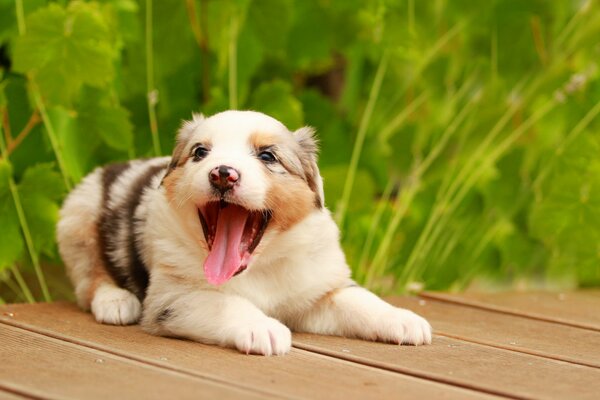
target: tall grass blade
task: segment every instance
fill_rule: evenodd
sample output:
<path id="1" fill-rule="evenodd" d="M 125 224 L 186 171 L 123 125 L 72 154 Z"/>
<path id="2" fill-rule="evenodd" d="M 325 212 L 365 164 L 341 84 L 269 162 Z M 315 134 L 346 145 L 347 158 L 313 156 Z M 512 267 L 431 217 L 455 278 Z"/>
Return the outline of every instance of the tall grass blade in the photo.
<path id="1" fill-rule="evenodd" d="M 343 193 L 340 201 L 338 204 L 336 212 L 336 221 L 341 228 L 343 226 L 351 193 L 354 183 L 359 160 L 363 147 L 365 138 L 375 105 L 377 101 L 388 64 L 389 58 L 389 54 L 386 50 L 382 56 L 372 85 L 366 107 L 363 113 L 354 145 L 350 162 L 344 185 Z"/>

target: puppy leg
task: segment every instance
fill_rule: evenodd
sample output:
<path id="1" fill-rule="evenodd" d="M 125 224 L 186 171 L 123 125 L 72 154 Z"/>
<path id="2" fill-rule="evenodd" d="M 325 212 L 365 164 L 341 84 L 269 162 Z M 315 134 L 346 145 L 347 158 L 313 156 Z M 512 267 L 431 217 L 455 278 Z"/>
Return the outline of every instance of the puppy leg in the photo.
<path id="1" fill-rule="evenodd" d="M 431 343 L 431 327 L 426 320 L 411 311 L 394 307 L 367 290 L 359 287 L 348 287 L 330 292 L 319 301 L 293 325 L 294 330 L 315 333 L 360 338 L 369 340 L 396 343 L 418 345 Z"/>
<path id="2" fill-rule="evenodd" d="M 211 291 L 203 291 L 175 290 L 171 287 L 167 295 L 159 296 L 153 296 L 151 292 L 144 303 L 144 315 L 142 319 L 142 327 L 151 333 L 168 336 L 182 337 L 205 343 L 237 348 L 241 352 L 248 354 L 271 355 L 280 355 L 288 352 L 291 347 L 291 332 L 287 327 L 275 319 L 268 317 L 254 305 L 242 297 Z"/>
<path id="3" fill-rule="evenodd" d="M 127 290 L 120 288 L 108 281 L 104 281 L 98 285 L 93 295 L 93 299 L 91 303 L 91 310 L 96 320 L 101 323 L 116 325 L 126 325 L 136 323 L 139 319 L 141 315 L 141 303 L 135 295 Z"/>

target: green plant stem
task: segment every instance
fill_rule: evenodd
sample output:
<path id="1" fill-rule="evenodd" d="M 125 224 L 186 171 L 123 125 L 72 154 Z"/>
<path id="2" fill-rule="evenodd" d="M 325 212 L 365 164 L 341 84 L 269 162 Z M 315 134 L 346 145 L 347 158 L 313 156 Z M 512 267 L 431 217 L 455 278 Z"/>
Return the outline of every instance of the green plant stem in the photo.
<path id="1" fill-rule="evenodd" d="M 471 170 L 471 174 L 467 177 L 454 198 L 448 202 L 442 213 L 438 212 L 436 218 L 440 217 L 439 221 L 432 218 L 427 222 L 435 220 L 435 224 L 431 223 L 429 229 L 432 232 L 420 237 L 426 238 L 420 246 L 415 246 L 408 260 L 405 268 L 398 282 L 402 284 L 412 281 L 421 272 L 422 268 L 416 268 L 415 262 L 429 252 L 433 243 L 439 236 L 447 224 L 449 217 L 456 209 L 460 203 L 490 165 L 496 162 L 522 134 L 554 108 L 556 104 L 553 100 L 549 100 L 505 139 L 493 148 L 487 156 L 481 158 L 481 164 Z"/>
<path id="2" fill-rule="evenodd" d="M 498 79 L 498 44 L 497 35 L 498 35 L 497 31 L 498 31 L 495 25 L 492 32 L 491 45 L 491 53 L 490 57 L 491 71 L 492 82 L 495 84 Z"/>
<path id="3" fill-rule="evenodd" d="M 11 268 L 11 271 L 26 301 L 31 304 L 36 302 L 30 290 L 19 271 L 17 266 L 13 265 Z"/>
<path id="4" fill-rule="evenodd" d="M 186 0 L 186 7 L 191 28 L 193 34 L 201 53 L 201 65 L 202 99 L 205 104 L 210 98 L 210 65 L 208 43 L 208 33 L 206 30 L 206 14 L 207 0 L 200 0 L 200 18 L 198 18 L 198 14 L 196 8 L 196 0 Z"/>
<path id="5" fill-rule="evenodd" d="M 9 181 L 9 186 L 23 233 L 28 251 L 33 264 L 34 270 L 40 286 L 44 300 L 48 303 L 52 301 L 45 279 L 43 272 L 40 265 L 38 255 L 34 247 L 30 231 L 22 205 L 18 190 L 12 176 Z"/>
<path id="6" fill-rule="evenodd" d="M 408 13 L 407 11 L 408 19 L 408 27 L 409 33 L 414 34 L 415 32 L 414 22 L 415 18 L 414 1 L 415 0 L 408 0 Z"/>
<path id="7" fill-rule="evenodd" d="M 16 297 L 17 301 L 20 299 L 27 301 L 24 293 L 22 290 L 13 279 L 2 279 L 2 284 L 6 285 L 13 293 Z M 2 294 L 4 297 L 0 297 L 0 303 L 1 305 L 4 300 L 4 299 L 7 295 Z M 14 266 L 14 265 L 8 268 L 9 272 Z"/>
<path id="8" fill-rule="evenodd" d="M 403 283 L 414 267 L 414 263 L 419 259 L 424 256 L 423 248 L 426 241 L 430 240 L 429 236 L 431 231 L 439 218 L 446 212 L 452 197 L 461 185 L 467 178 L 473 169 L 477 167 L 477 162 L 483 157 L 495 138 L 501 133 L 503 129 L 520 107 L 520 103 L 513 102 L 506 111 L 496 123 L 463 167 L 458 173 L 456 178 L 450 183 L 447 189 L 438 191 L 434 208 L 430 215 L 426 224 L 410 254 L 406 264 L 397 282 Z M 536 84 L 532 84 L 529 93 L 536 87 Z M 520 83 L 517 87 L 521 87 Z"/>
<path id="9" fill-rule="evenodd" d="M 34 80 L 31 77 L 30 82 L 30 90 L 34 99 L 34 101 L 42 119 L 46 132 L 50 142 L 67 190 L 71 190 L 73 186 L 72 181 L 62 155 L 61 147 L 48 114 L 40 93 Z"/>
<path id="10" fill-rule="evenodd" d="M 512 220 L 522 207 L 527 198 L 524 192 L 521 192 L 509 210 L 501 221 L 493 223 L 491 227 L 485 227 L 480 231 L 483 233 L 477 235 L 476 237 L 480 238 L 473 250 L 469 252 L 469 259 L 465 261 L 473 260 L 472 265 L 476 265 L 475 262 L 481 255 L 496 236 L 500 232 L 504 225 L 504 220 Z M 458 285 L 459 290 L 464 290 L 468 284 L 479 271 L 477 268 L 468 268 L 463 274 L 462 272 Z M 442 258 L 439 263 L 443 265 L 445 258 Z M 452 235 L 455 237 L 459 235 Z"/>
<path id="11" fill-rule="evenodd" d="M 396 209 L 390 222 L 387 227 L 383 237 L 378 247 L 367 274 L 365 281 L 365 285 L 368 287 L 373 284 L 373 279 L 383 273 L 386 264 L 385 261 L 387 257 L 395 234 L 408 209 L 418 190 L 419 184 L 411 182 L 401 192 L 398 196 L 396 203 Z"/>
<path id="12" fill-rule="evenodd" d="M 405 95 L 406 91 L 411 85 L 412 82 L 416 82 L 420 76 L 422 72 L 450 40 L 460 32 L 465 23 L 464 22 L 456 25 L 439 38 L 431 48 L 418 62 L 411 77 L 407 77 L 406 82 L 402 87 L 398 89 L 397 93 L 392 100 L 388 100 L 389 105 L 384 110 L 382 114 L 385 115 L 395 111 L 398 107 L 397 102 Z"/>
<path id="13" fill-rule="evenodd" d="M 554 42 L 554 48 L 557 49 L 564 44 L 565 41 L 572 32 L 578 25 L 582 16 L 584 15 L 587 10 L 585 3 L 572 17 L 559 34 Z"/>
<path id="14" fill-rule="evenodd" d="M 146 25 L 145 34 L 146 66 L 147 96 L 147 100 L 148 112 L 154 152 L 156 156 L 162 155 L 158 127 L 156 112 L 156 105 L 158 102 L 158 92 L 155 87 L 154 76 L 153 34 L 153 0 L 146 0 L 146 6 L 145 21 Z"/>
<path id="15" fill-rule="evenodd" d="M 35 249 L 26 217 L 23 209 L 22 204 L 16 183 L 11 175 L 8 180 L 9 188 L 21 227 L 27 248 L 44 298 L 45 302 L 51 302 L 51 297 L 48 290 L 44 275 L 40 265 L 38 255 Z M 4 139 L 3 132 L 0 132 L 0 154 L 5 161 L 10 164 L 8 157 L 7 147 Z M 0 126 L 0 131 L 3 129 Z M 22 286 L 23 289 L 26 286 Z"/>
<path id="16" fill-rule="evenodd" d="M 382 56 L 372 85 L 366 107 L 361 119 L 357 136 L 353 149 L 349 166 L 344 185 L 342 197 L 337 207 L 336 218 L 338 224 L 341 228 L 343 225 L 354 182 L 359 160 L 363 147 L 365 137 L 380 90 L 387 67 L 389 58 L 389 54 L 386 50 Z"/>
<path id="17" fill-rule="evenodd" d="M 417 69 L 419 76 L 425 68 L 451 39 L 455 36 L 460 32 L 467 22 L 466 20 L 465 20 L 458 23 L 449 30 L 442 35 L 419 62 Z"/>
<path id="18" fill-rule="evenodd" d="M 568 147 L 600 113 L 600 102 L 598 102 L 588 112 L 564 138 L 557 146 L 557 150 L 553 153 L 552 157 L 544 166 L 536 178 L 533 184 L 533 187 L 539 198 L 539 193 L 541 190 L 541 186 L 549 174 L 558 155 Z"/>
<path id="19" fill-rule="evenodd" d="M 39 90 L 32 76 L 28 76 L 29 84 L 29 88 L 35 103 L 36 108 L 39 110 L 45 129 L 49 139 L 56 159 L 66 187 L 69 191 L 72 187 L 71 179 L 65 164 L 62 154 L 59 142 L 57 139 L 53 126 L 48 115 Z M 26 33 L 26 25 L 24 15 L 22 0 L 16 0 L 15 5 L 19 35 L 21 36 Z"/>
<path id="20" fill-rule="evenodd" d="M 364 245 L 359 259 L 357 271 L 359 275 L 357 278 L 358 281 L 364 281 L 369 274 L 370 268 L 368 264 L 368 258 L 370 254 L 375 237 L 375 235 L 380 225 L 383 214 L 385 210 L 385 207 L 388 203 L 392 192 L 395 186 L 395 179 L 390 179 L 387 184 L 377 206 L 372 218 Z"/>
<path id="21" fill-rule="evenodd" d="M 229 65 L 228 72 L 229 104 L 230 109 L 234 110 L 238 108 L 237 78 L 237 44 L 239 24 L 238 16 L 234 14 L 231 18 L 229 42 L 228 50 L 229 54 L 228 61 Z"/>
<path id="22" fill-rule="evenodd" d="M 476 102 L 475 99 L 471 99 L 456 116 L 452 122 L 447 127 L 442 136 L 435 146 L 422 163 L 416 166 L 411 173 L 411 178 L 403 189 L 401 194 L 397 199 L 402 201 L 397 205 L 397 209 L 386 229 L 386 231 L 374 257 L 366 279 L 367 285 L 371 283 L 373 278 L 382 273 L 385 267 L 384 261 L 388 254 L 395 234 L 419 188 L 421 178 L 426 171 L 439 155 L 446 145 L 448 141 L 469 114 Z M 463 92 L 459 91 L 456 96 L 462 96 Z"/>
<path id="23" fill-rule="evenodd" d="M 24 12 L 23 4 L 22 0 L 16 0 L 15 3 L 17 24 L 19 35 L 24 35 L 26 32 L 26 28 Z"/>
<path id="24" fill-rule="evenodd" d="M 408 117 L 413 114 L 416 109 L 427 99 L 427 93 L 421 93 L 417 98 L 412 101 L 395 117 L 382 129 L 379 135 L 380 141 L 387 141 L 400 126 L 402 126 Z"/>

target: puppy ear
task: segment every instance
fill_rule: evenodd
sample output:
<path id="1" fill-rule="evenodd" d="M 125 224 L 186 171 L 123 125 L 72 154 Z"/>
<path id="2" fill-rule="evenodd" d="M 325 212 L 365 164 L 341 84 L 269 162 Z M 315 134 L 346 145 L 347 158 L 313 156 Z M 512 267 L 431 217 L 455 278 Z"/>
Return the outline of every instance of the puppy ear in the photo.
<path id="1" fill-rule="evenodd" d="M 307 182 L 310 188 L 315 194 L 315 204 L 320 208 L 324 208 L 324 195 L 322 178 L 317 164 L 318 152 L 318 143 L 315 137 L 315 129 L 307 126 L 299 129 L 293 133 L 294 137 L 300 148 L 299 157 Z"/>
<path id="2" fill-rule="evenodd" d="M 186 145 L 197 127 L 205 120 L 204 115 L 197 113 L 192 113 L 192 120 L 184 121 L 183 122 L 178 132 L 175 145 L 167 171 L 163 179 L 167 177 L 172 171 L 178 167 Z"/>

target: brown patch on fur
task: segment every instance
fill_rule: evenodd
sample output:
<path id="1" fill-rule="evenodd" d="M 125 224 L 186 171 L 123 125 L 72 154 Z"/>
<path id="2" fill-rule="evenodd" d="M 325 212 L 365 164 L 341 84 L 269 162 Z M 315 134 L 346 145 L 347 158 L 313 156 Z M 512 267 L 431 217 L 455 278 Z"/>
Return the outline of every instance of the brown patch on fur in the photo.
<path id="1" fill-rule="evenodd" d="M 320 179 L 320 173 L 317 164 L 318 145 L 314 135 L 314 130 L 309 127 L 304 127 L 293 133 L 301 149 L 298 155 L 304 172 L 306 181 L 315 195 L 314 200 L 315 205 L 319 208 L 324 208 L 324 203 L 319 185 Z"/>
<path id="2" fill-rule="evenodd" d="M 90 308 L 95 292 L 100 285 L 104 283 L 109 283 L 116 286 L 116 284 L 109 274 L 101 256 L 99 246 L 96 244 L 98 239 L 98 229 L 94 226 L 90 226 L 90 229 L 86 229 L 86 232 L 81 232 L 82 236 L 87 238 L 95 244 L 90 247 L 93 259 L 90 274 L 90 283 L 84 298 L 83 301 L 87 308 Z"/>
<path id="3" fill-rule="evenodd" d="M 302 179 L 296 176 L 280 176 L 272 175 L 272 183 L 267 193 L 267 198 L 266 205 L 268 209 L 273 210 L 273 217 L 269 225 L 279 228 L 282 231 L 289 229 L 307 216 L 310 212 L 314 210 L 314 194 Z"/>
<path id="4" fill-rule="evenodd" d="M 99 257 L 95 261 L 91 271 L 91 278 L 89 287 L 86 296 L 85 300 L 86 304 L 91 305 L 95 292 L 102 284 L 107 283 L 112 285 L 117 286 L 111 276 L 107 273 L 106 268 L 102 262 Z"/>
<path id="5" fill-rule="evenodd" d="M 187 145 L 196 128 L 200 125 L 204 118 L 201 114 L 193 114 L 193 119 L 190 121 L 184 121 L 179 129 L 176 142 L 168 168 L 164 178 L 170 175 L 172 171 L 181 166 L 186 162 L 189 156 L 183 156 Z"/>
<path id="6" fill-rule="evenodd" d="M 334 303 L 334 296 L 344 289 L 345 288 L 336 288 L 326 293 L 320 298 L 315 302 L 315 306 L 317 307 L 333 305 Z"/>
<path id="7" fill-rule="evenodd" d="M 170 204 L 175 203 L 176 199 L 176 195 L 177 183 L 183 174 L 183 170 L 177 169 L 166 175 L 163 180 L 162 183 L 165 189 L 167 198 Z"/>
<path id="8" fill-rule="evenodd" d="M 323 200 L 321 196 L 319 185 L 319 171 L 316 163 L 317 149 L 316 141 L 313 136 L 314 132 L 311 128 L 302 128 L 289 136 L 289 138 L 262 132 L 256 132 L 251 135 L 249 140 L 252 147 L 257 150 L 266 147 L 275 146 L 279 162 L 284 169 L 290 174 L 299 177 L 307 183 L 310 189 L 314 193 L 312 204 L 318 208 L 323 208 Z"/>
<path id="9" fill-rule="evenodd" d="M 277 136 L 269 133 L 259 132 L 255 132 L 250 136 L 249 141 L 250 145 L 255 149 L 259 149 L 265 147 L 273 145 L 278 141 Z"/>
<path id="10" fill-rule="evenodd" d="M 175 149 L 171 159 L 168 165 L 167 171 L 161 183 L 164 183 L 165 179 L 169 176 L 178 168 L 184 165 L 190 156 L 183 157 L 183 153 L 186 143 L 182 143 L 177 145 Z"/>

